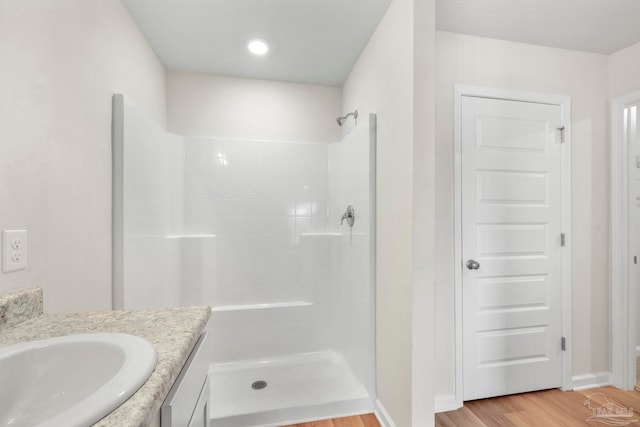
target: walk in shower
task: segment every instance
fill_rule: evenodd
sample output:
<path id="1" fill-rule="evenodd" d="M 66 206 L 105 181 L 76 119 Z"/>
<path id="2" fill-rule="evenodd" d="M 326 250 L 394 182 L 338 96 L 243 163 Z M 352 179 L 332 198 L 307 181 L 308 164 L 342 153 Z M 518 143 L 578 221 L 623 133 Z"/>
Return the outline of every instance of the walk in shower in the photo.
<path id="1" fill-rule="evenodd" d="M 321 418 L 372 412 L 374 395 L 375 165 L 375 115 L 359 114 L 358 123 L 340 142 L 329 144 L 201 139 L 172 135 L 121 96 L 115 95 L 114 104 L 114 146 L 114 290 L 114 309 L 180 305 L 211 305 L 212 314 L 208 329 L 211 359 L 210 370 L 212 427 L 270 426 Z"/>

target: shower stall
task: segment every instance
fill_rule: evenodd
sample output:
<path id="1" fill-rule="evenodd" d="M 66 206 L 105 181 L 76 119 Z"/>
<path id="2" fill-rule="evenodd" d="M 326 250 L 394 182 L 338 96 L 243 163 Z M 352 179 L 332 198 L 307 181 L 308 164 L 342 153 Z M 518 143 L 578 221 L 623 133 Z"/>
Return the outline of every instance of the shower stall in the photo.
<path id="1" fill-rule="evenodd" d="M 211 414 L 213 427 L 271 426 L 373 411 L 375 392 L 374 360 L 375 218 L 375 114 L 352 116 L 360 122 L 339 142 L 330 144 L 204 139 L 172 135 L 120 95 L 114 96 L 114 178 L 113 199 L 114 309 L 128 309 L 180 305 L 210 305 L 213 311 L 208 327 L 210 351 Z"/>

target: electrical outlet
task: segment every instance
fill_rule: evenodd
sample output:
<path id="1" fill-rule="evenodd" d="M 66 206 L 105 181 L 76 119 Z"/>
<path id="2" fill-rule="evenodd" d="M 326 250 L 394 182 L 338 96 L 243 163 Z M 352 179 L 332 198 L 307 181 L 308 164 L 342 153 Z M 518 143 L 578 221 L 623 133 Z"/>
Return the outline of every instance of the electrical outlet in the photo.
<path id="1" fill-rule="evenodd" d="M 27 230 L 5 230 L 3 233 L 3 259 L 2 270 L 4 273 L 24 269 L 27 267 Z"/>

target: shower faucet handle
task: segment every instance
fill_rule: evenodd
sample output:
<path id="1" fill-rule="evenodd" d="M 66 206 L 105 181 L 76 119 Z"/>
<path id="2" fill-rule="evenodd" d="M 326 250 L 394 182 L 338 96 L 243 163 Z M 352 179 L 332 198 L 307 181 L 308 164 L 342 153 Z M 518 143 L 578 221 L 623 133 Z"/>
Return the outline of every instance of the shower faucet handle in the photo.
<path id="1" fill-rule="evenodd" d="M 340 225 L 343 225 L 345 218 L 347 221 L 347 225 L 348 223 L 349 227 L 353 227 L 355 220 L 355 211 L 353 206 L 349 205 L 346 210 L 345 212 L 342 216 L 340 221 Z"/>

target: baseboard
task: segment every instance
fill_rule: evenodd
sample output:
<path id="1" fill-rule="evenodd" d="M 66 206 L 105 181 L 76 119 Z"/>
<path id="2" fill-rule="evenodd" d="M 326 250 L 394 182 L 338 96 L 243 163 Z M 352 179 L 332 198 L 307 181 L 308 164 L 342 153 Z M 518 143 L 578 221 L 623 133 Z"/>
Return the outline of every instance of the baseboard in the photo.
<path id="1" fill-rule="evenodd" d="M 454 395 L 436 396 L 434 400 L 434 409 L 435 413 L 447 412 L 459 409 L 462 406 L 458 404 L 455 393 Z"/>
<path id="2" fill-rule="evenodd" d="M 573 390 L 578 391 L 591 388 L 606 386 L 611 385 L 611 372 L 604 371 L 600 372 L 593 373 L 574 376 L 572 378 Z"/>
<path id="3" fill-rule="evenodd" d="M 379 422 L 382 427 L 396 427 L 396 425 L 389 414 L 384 407 L 379 399 L 376 399 L 375 404 L 375 408 L 374 413 Z"/>

